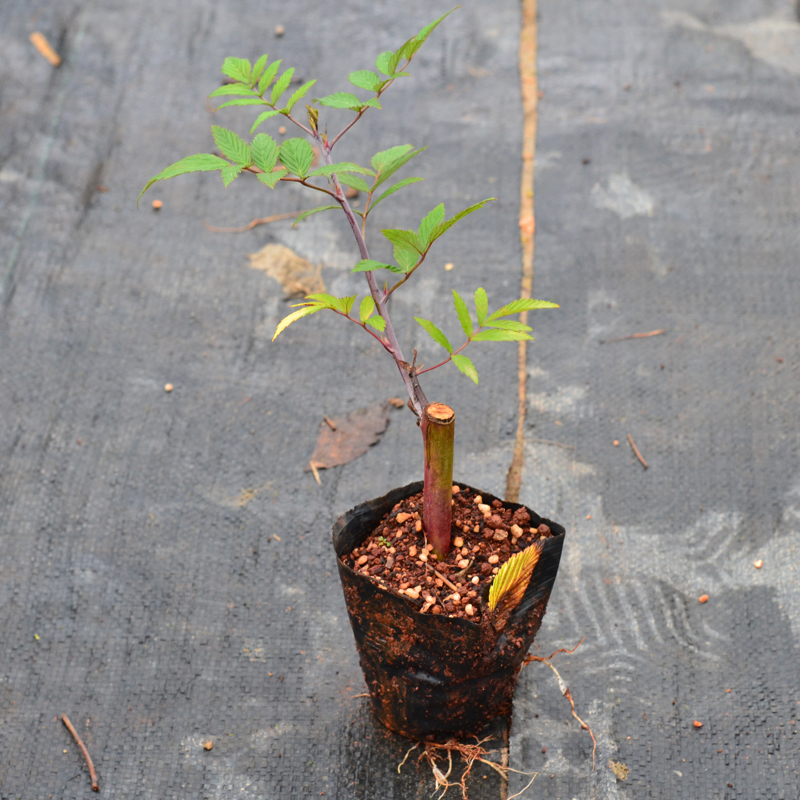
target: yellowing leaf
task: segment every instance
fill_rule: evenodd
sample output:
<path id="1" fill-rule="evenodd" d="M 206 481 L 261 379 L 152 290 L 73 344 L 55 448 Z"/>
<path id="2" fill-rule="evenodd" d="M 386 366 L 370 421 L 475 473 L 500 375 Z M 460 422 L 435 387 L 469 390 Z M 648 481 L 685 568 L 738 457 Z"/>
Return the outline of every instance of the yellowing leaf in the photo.
<path id="1" fill-rule="evenodd" d="M 491 611 L 499 616 L 507 615 L 521 602 L 543 547 L 543 539 L 530 546 L 523 551 L 513 556 L 506 562 L 494 578 L 489 590 L 489 607 Z"/>
<path id="2" fill-rule="evenodd" d="M 294 322 L 303 317 L 307 316 L 323 309 L 325 307 L 321 305 L 313 305 L 304 307 L 292 313 L 283 319 L 279 324 L 273 337 L 273 342 L 281 332 Z"/>

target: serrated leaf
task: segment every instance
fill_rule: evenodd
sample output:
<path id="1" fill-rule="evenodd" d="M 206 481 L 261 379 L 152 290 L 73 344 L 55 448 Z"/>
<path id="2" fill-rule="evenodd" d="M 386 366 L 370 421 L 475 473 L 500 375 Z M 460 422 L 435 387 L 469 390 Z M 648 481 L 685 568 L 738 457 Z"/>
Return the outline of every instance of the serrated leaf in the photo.
<path id="1" fill-rule="evenodd" d="M 268 66 L 259 80 L 258 87 L 258 91 L 259 95 L 263 95 L 266 90 L 273 81 L 282 62 L 282 60 L 277 60 Z"/>
<path id="2" fill-rule="evenodd" d="M 448 15 L 457 9 L 454 8 L 425 27 L 414 37 L 401 48 L 403 57 L 409 60 L 418 51 L 433 31 Z"/>
<path id="3" fill-rule="evenodd" d="M 332 309 L 346 315 L 351 311 L 357 295 L 340 298 L 327 294 L 321 293 L 308 295 L 305 299 L 318 303 L 322 303 L 324 307 Z"/>
<path id="4" fill-rule="evenodd" d="M 273 109 L 273 110 L 266 111 L 259 115 L 251 128 L 250 133 L 252 134 L 265 120 L 278 114 L 279 114 L 279 111 Z"/>
<path id="5" fill-rule="evenodd" d="M 272 90 L 270 104 L 274 106 L 288 87 L 292 79 L 294 72 L 294 68 L 290 68 L 283 72 L 281 76 L 277 81 Z"/>
<path id="6" fill-rule="evenodd" d="M 362 107 L 372 107 L 377 108 L 382 110 L 382 106 L 380 102 L 377 98 L 371 98 L 362 104 Z"/>
<path id="7" fill-rule="evenodd" d="M 349 186 L 358 190 L 358 191 L 369 192 L 370 188 L 366 181 L 357 175 L 342 174 L 338 176 L 340 183 Z"/>
<path id="8" fill-rule="evenodd" d="M 410 249 L 414 250 L 421 255 L 425 252 L 425 247 L 420 241 L 416 233 L 417 232 L 398 229 L 383 229 L 381 232 L 392 244 L 405 249 Z"/>
<path id="9" fill-rule="evenodd" d="M 477 385 L 479 384 L 477 371 L 472 361 L 467 357 L 460 354 L 456 354 L 452 356 L 452 360 L 461 372 L 466 375 Z"/>
<path id="10" fill-rule="evenodd" d="M 322 310 L 326 307 L 322 305 L 308 305 L 290 314 L 281 321 L 277 327 L 274 335 L 272 341 L 276 339 L 278 335 L 290 325 L 297 320 Z"/>
<path id="11" fill-rule="evenodd" d="M 473 328 L 469 312 L 465 302 L 455 290 L 452 290 L 454 305 L 461 325 L 468 339 L 472 336 Z"/>
<path id="12" fill-rule="evenodd" d="M 302 220 L 312 215 L 322 211 L 339 209 L 340 205 L 326 205 L 304 211 L 297 216 L 294 221 L 292 227 L 294 227 Z"/>
<path id="13" fill-rule="evenodd" d="M 209 98 L 231 95 L 258 95 L 248 84 L 237 83 L 235 84 L 227 84 L 219 87 L 209 94 Z"/>
<path id="14" fill-rule="evenodd" d="M 249 165 L 252 161 L 250 147 L 234 132 L 223 128 L 219 126 L 211 126 L 212 134 L 219 150 L 223 155 L 244 167 Z"/>
<path id="15" fill-rule="evenodd" d="M 375 154 L 371 160 L 371 163 L 374 169 L 379 172 L 386 166 L 413 149 L 412 145 L 406 144 L 393 147 Z"/>
<path id="16" fill-rule="evenodd" d="M 366 272 L 378 269 L 386 269 L 396 273 L 402 274 L 404 270 L 394 265 L 385 263 L 370 259 L 365 259 L 359 261 L 350 272 Z"/>
<path id="17" fill-rule="evenodd" d="M 444 204 L 440 203 L 425 216 L 420 223 L 418 235 L 421 244 L 426 248 L 431 242 L 431 238 L 433 231 L 443 222 L 445 211 Z"/>
<path id="18" fill-rule="evenodd" d="M 531 340 L 534 338 L 524 332 L 508 330 L 495 329 L 481 330 L 472 337 L 472 342 L 487 341 L 512 341 Z"/>
<path id="19" fill-rule="evenodd" d="M 373 298 L 371 295 L 367 295 L 362 299 L 359 310 L 360 322 L 365 323 L 375 310 L 375 303 Z"/>
<path id="20" fill-rule="evenodd" d="M 220 70 L 226 75 L 236 81 L 249 84 L 251 80 L 251 66 L 249 60 L 240 58 L 226 57 Z"/>
<path id="21" fill-rule="evenodd" d="M 494 320 L 485 324 L 489 328 L 493 328 L 505 330 L 528 332 L 532 330 L 531 327 L 515 320 Z"/>
<path id="22" fill-rule="evenodd" d="M 254 97 L 252 98 L 242 98 L 228 101 L 218 106 L 215 110 L 219 110 L 228 106 L 239 106 L 262 105 L 266 103 L 260 98 Z"/>
<path id="23" fill-rule="evenodd" d="M 415 267 L 419 260 L 420 256 L 416 250 L 410 250 L 400 246 L 394 246 L 394 256 L 395 260 L 399 266 L 400 273 L 407 273 Z"/>
<path id="24" fill-rule="evenodd" d="M 400 181 L 382 193 L 371 205 L 369 210 L 371 211 L 384 199 L 390 196 L 397 191 L 405 186 L 424 180 L 423 178 L 415 177 L 411 177 Z"/>
<path id="25" fill-rule="evenodd" d="M 392 73 L 389 68 L 390 62 L 394 55 L 394 51 L 385 51 L 376 58 L 375 65 L 380 72 L 389 77 L 392 77 Z"/>
<path id="26" fill-rule="evenodd" d="M 306 140 L 299 138 L 292 138 L 284 142 L 281 146 L 279 156 L 282 164 L 288 168 L 290 172 L 302 178 L 306 177 L 309 168 L 314 158 L 314 153 L 312 147 Z"/>
<path id="27" fill-rule="evenodd" d="M 493 580 L 489 592 L 489 610 L 499 617 L 507 617 L 519 604 L 522 600 L 543 547 L 543 541 L 541 540 L 511 557 L 501 568 Z"/>
<path id="28" fill-rule="evenodd" d="M 373 188 L 376 189 L 397 171 L 409 161 L 428 147 L 426 146 L 406 153 L 396 158 L 389 163 L 381 167 Z"/>
<path id="29" fill-rule="evenodd" d="M 424 330 L 428 333 L 435 342 L 447 350 L 448 353 L 452 354 L 452 347 L 443 332 L 433 323 L 427 320 L 421 318 L 415 317 L 415 321 L 422 326 Z"/>
<path id="30" fill-rule="evenodd" d="M 269 188 L 273 189 L 284 175 L 288 174 L 288 171 L 284 168 L 281 169 L 259 174 L 256 176 L 258 180 L 268 186 Z"/>
<path id="31" fill-rule="evenodd" d="M 225 188 L 239 175 L 242 170 L 242 164 L 230 164 L 221 170 L 221 175 Z"/>
<path id="32" fill-rule="evenodd" d="M 383 81 L 377 74 L 369 70 L 360 70 L 349 73 L 348 80 L 355 86 L 370 91 L 379 91 L 381 85 Z"/>
<path id="33" fill-rule="evenodd" d="M 337 298 L 337 302 L 341 304 L 340 306 L 343 310 L 343 314 L 349 315 L 350 312 L 355 302 L 357 295 L 350 296 L 341 298 Z"/>
<path id="34" fill-rule="evenodd" d="M 315 294 L 306 295 L 305 300 L 309 300 L 317 303 L 321 303 L 324 307 L 332 309 L 336 308 L 337 297 L 324 293 L 317 293 Z"/>
<path id="35" fill-rule="evenodd" d="M 258 81 L 268 61 L 268 55 L 264 53 L 256 62 L 253 66 L 251 73 L 250 80 L 251 85 Z"/>
<path id="36" fill-rule="evenodd" d="M 450 219 L 442 223 L 432 232 L 431 243 L 440 237 L 455 224 L 468 215 L 482 208 L 488 202 L 497 198 L 488 198 L 463 210 Z"/>
<path id="37" fill-rule="evenodd" d="M 293 107 L 309 90 L 316 82 L 316 78 L 304 84 L 292 94 L 283 111 L 288 114 L 290 113 Z"/>
<path id="38" fill-rule="evenodd" d="M 359 173 L 373 175 L 372 171 L 368 169 L 351 162 L 340 162 L 340 163 L 329 165 L 325 165 L 311 172 L 308 177 L 319 176 L 329 176 L 334 173 Z"/>
<path id="39" fill-rule="evenodd" d="M 488 298 L 484 288 L 478 288 L 474 294 L 474 299 L 476 308 L 478 327 L 482 327 L 486 319 L 486 315 L 488 311 Z"/>
<path id="40" fill-rule="evenodd" d="M 351 93 L 343 92 L 339 92 L 314 100 L 321 105 L 329 107 L 347 109 L 358 109 L 364 104 L 357 96 Z"/>
<path id="41" fill-rule="evenodd" d="M 149 180 L 137 199 L 137 207 L 140 198 L 153 183 L 171 178 L 180 175 L 195 172 L 199 172 L 220 170 L 229 165 L 228 162 L 215 155 L 209 154 L 197 154 L 182 159 L 166 168 L 161 172 Z"/>
<path id="42" fill-rule="evenodd" d="M 266 134 L 260 133 L 255 136 L 251 145 L 251 153 L 254 164 L 266 173 L 270 173 L 276 165 L 279 152 L 279 147 L 273 138 Z"/>
<path id="43" fill-rule="evenodd" d="M 527 298 L 522 298 L 506 305 L 494 313 L 488 318 L 487 322 L 491 322 L 498 318 L 522 312 L 522 311 L 539 309 L 544 308 L 558 308 L 560 305 L 550 302 Z"/>
<path id="44" fill-rule="evenodd" d="M 377 317 L 372 317 L 366 321 L 366 324 L 371 326 L 375 328 L 381 332 L 385 331 L 386 324 L 386 320 L 380 316 L 375 316 Z"/>

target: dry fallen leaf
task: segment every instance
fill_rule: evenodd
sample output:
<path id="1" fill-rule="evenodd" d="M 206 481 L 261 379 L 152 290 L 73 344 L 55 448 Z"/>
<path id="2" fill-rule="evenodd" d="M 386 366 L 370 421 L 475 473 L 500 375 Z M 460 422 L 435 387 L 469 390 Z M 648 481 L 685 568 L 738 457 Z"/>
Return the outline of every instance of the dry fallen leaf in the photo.
<path id="1" fill-rule="evenodd" d="M 615 775 L 618 781 L 623 781 L 626 779 L 629 772 L 629 769 L 624 763 L 620 762 L 609 761 L 609 767 Z"/>
<path id="2" fill-rule="evenodd" d="M 335 425 L 335 429 L 323 419 L 320 428 L 315 448 L 306 471 L 314 469 L 325 469 L 349 463 L 367 452 L 368 448 L 376 443 L 389 425 L 388 403 L 380 403 L 354 411 L 342 416 L 328 418 Z"/>
<path id="3" fill-rule="evenodd" d="M 315 266 L 295 253 L 289 248 L 279 244 L 269 244 L 256 253 L 248 255 L 252 268 L 261 270 L 281 284 L 288 297 L 303 297 L 309 294 L 324 293 L 326 289 L 321 276 L 321 268 Z"/>

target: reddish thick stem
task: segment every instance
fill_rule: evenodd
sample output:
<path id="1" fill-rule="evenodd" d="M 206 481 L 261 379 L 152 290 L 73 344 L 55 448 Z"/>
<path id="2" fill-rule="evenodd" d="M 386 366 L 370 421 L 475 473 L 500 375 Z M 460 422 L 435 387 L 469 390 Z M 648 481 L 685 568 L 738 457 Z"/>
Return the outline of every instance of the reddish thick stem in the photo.
<path id="1" fill-rule="evenodd" d="M 455 413 L 449 406 L 439 403 L 430 403 L 424 409 L 422 425 L 425 445 L 425 462 L 423 504 L 423 526 L 428 542 L 433 545 L 433 550 L 440 559 L 444 558 L 450 549 L 452 514 L 453 453 Z"/>

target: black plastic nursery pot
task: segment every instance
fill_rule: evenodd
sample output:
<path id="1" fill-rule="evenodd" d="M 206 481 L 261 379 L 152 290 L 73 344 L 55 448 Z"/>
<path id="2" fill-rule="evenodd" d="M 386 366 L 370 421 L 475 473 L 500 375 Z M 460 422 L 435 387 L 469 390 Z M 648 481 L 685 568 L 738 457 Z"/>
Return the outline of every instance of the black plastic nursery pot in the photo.
<path id="1" fill-rule="evenodd" d="M 465 619 L 421 613 L 411 600 L 391 593 L 344 564 L 342 559 L 369 536 L 388 512 L 399 502 L 421 491 L 423 483 L 418 481 L 358 506 L 341 516 L 333 527 L 333 539 L 344 595 L 374 713 L 382 723 L 395 732 L 415 740 L 441 741 L 478 734 L 495 716 L 509 713 L 517 678 L 527 651 L 540 627 L 559 566 L 565 532 L 562 526 L 529 510 L 532 526 L 548 524 L 553 535 L 547 539 L 524 595 L 501 632 Z M 495 499 L 491 494 L 472 489 L 488 503 Z M 521 504 L 504 503 L 515 511 Z"/>

